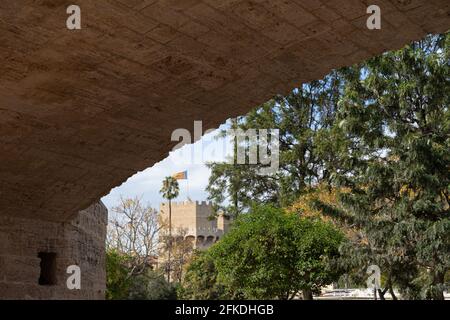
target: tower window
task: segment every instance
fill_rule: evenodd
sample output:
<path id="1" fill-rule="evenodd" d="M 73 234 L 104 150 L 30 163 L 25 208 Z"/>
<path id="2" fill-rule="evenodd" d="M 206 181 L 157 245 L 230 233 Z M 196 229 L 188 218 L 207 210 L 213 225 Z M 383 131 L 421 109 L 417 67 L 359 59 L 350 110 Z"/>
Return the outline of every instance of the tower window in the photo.
<path id="1" fill-rule="evenodd" d="M 40 270 L 39 285 L 48 285 L 46 286 L 56 285 L 56 253 L 50 252 L 40 252 L 39 251 L 38 256 L 41 260 L 40 265 Z"/>

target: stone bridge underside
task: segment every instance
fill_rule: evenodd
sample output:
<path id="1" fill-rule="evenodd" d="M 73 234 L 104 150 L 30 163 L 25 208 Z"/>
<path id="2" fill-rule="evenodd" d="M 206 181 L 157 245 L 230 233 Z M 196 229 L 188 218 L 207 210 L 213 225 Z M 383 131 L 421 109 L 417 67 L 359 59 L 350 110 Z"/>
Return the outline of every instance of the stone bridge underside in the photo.
<path id="1" fill-rule="evenodd" d="M 204 129 L 215 127 L 229 117 L 243 114 L 278 93 L 285 94 L 302 83 L 320 78 L 334 68 L 356 63 L 387 50 L 398 48 L 429 33 L 446 32 L 450 27 L 450 0 L 252 0 L 0 0 L 0 214 L 64 221 L 102 196 L 133 174 L 163 159 L 171 148 L 170 135 L 175 128 L 192 129 L 193 120 L 203 120 Z M 75 3 L 81 7 L 82 30 L 71 31 L 66 28 L 66 7 Z M 371 3 L 381 6 L 382 28 L 379 32 L 366 29 L 367 8 Z"/>

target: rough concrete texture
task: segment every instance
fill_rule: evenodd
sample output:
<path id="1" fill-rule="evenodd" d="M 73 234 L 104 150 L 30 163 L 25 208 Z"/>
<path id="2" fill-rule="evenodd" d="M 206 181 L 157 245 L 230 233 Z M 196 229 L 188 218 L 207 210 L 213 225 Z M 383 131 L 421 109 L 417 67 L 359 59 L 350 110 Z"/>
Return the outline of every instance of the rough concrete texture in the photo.
<path id="1" fill-rule="evenodd" d="M 450 0 L 281 0 L 77 0 L 82 16 L 82 30 L 69 31 L 66 27 L 66 6 L 73 4 L 73 0 L 1 0 L 0 5 L 0 209 L 2 213 L 22 217 L 64 221 L 137 172 L 164 158 L 173 144 L 169 139 L 174 128 L 192 129 L 194 120 L 204 120 L 204 129 L 215 127 L 229 117 L 243 114 L 278 93 L 284 94 L 304 82 L 321 77 L 334 68 L 355 63 L 390 49 L 396 49 L 429 33 L 445 32 L 450 26 Z M 366 9 L 369 4 L 378 4 L 382 11 L 382 30 L 372 32 L 366 28 Z"/>
<path id="2" fill-rule="evenodd" d="M 16 217 L 0 216 L 0 299 L 104 299 L 106 283 L 105 266 L 105 243 L 107 216 L 107 211 L 103 203 L 97 203 L 84 210 L 79 212 L 71 222 L 46 222 L 39 220 Z M 39 252 L 56 253 L 55 264 L 56 285 L 38 285 L 41 272 L 41 260 L 38 256 Z M 67 278 L 71 275 L 66 273 L 69 265 L 78 265 L 81 270 L 81 290 L 69 290 L 66 284 Z"/>

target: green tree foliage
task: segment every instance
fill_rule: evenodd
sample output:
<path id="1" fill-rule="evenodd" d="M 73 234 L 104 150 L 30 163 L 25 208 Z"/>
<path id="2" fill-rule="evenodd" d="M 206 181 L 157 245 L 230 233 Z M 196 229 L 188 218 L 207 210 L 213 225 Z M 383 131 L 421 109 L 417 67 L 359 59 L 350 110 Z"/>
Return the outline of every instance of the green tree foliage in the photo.
<path id="1" fill-rule="evenodd" d="M 148 269 L 145 274 L 141 274 L 136 276 L 132 278 L 132 282 L 129 289 L 128 299 L 133 300 L 173 300 L 177 299 L 177 287 L 173 284 L 168 282 L 162 274 L 157 271 L 155 271 Z"/>
<path id="2" fill-rule="evenodd" d="M 225 284 L 219 282 L 217 270 L 214 261 L 209 252 L 196 252 L 190 264 L 188 265 L 182 286 L 179 292 L 180 297 L 184 299 L 195 300 L 212 300 L 232 298 L 233 294 L 226 288 Z"/>
<path id="3" fill-rule="evenodd" d="M 134 259 L 130 256 L 113 249 L 108 249 L 106 255 L 106 286 L 106 299 L 111 300 L 157 300 L 176 299 L 176 287 L 166 281 L 163 275 L 156 271 L 147 268 L 145 272 L 135 273 Z"/>
<path id="4" fill-rule="evenodd" d="M 410 45 L 399 51 L 387 53 L 345 71 L 347 83 L 338 114 L 340 144 L 335 149 L 339 164 L 335 169 L 337 182 L 351 191 L 340 196 L 348 212 L 367 238 L 367 245 L 349 248 L 349 257 L 355 262 L 378 264 L 389 280 L 401 288 L 405 297 L 443 299 L 444 277 L 450 265 L 450 218 L 449 214 L 450 170 L 450 114 L 448 108 L 450 100 L 450 35 L 432 36 Z"/>
<path id="5" fill-rule="evenodd" d="M 448 108 L 450 100 L 450 37 L 448 33 L 415 42 L 401 50 L 387 53 L 356 66 L 335 71 L 321 81 L 304 85 L 286 97 L 278 97 L 234 122 L 232 127 L 244 129 L 280 128 L 280 168 L 279 173 L 262 177 L 255 174 L 258 166 L 211 163 L 212 174 L 208 187 L 210 199 L 217 204 L 217 208 L 234 215 L 248 211 L 253 202 L 271 204 L 278 207 L 290 206 L 321 183 L 340 191 L 339 204 L 324 204 L 317 200 L 314 206 L 322 213 L 332 215 L 334 220 L 341 220 L 343 226 L 351 226 L 356 232 L 342 248 L 347 258 L 342 260 L 342 266 L 348 270 L 360 270 L 358 282 L 366 277 L 365 270 L 370 263 L 379 265 L 383 273 L 383 286 L 382 295 L 396 287 L 400 289 L 404 298 L 421 298 L 442 299 L 450 258 L 449 184 L 450 160 L 450 116 Z"/>
<path id="6" fill-rule="evenodd" d="M 129 270 L 127 266 L 131 260 L 131 257 L 121 254 L 116 250 L 110 248 L 106 253 L 106 299 L 111 300 L 118 300 L 127 299 L 129 291 L 129 288 L 132 282 L 130 277 Z"/>
<path id="7" fill-rule="evenodd" d="M 177 180 L 173 177 L 167 176 L 163 181 L 163 185 L 160 191 L 160 192 L 164 198 L 170 201 L 176 198 L 179 194 L 179 185 Z"/>
<path id="8" fill-rule="evenodd" d="M 217 208 L 233 216 L 248 210 L 253 202 L 275 204 L 281 207 L 288 205 L 295 201 L 305 188 L 321 181 L 328 181 L 330 177 L 327 168 L 328 163 L 334 161 L 333 154 L 329 153 L 328 145 L 333 143 L 325 133 L 333 124 L 337 107 L 343 88 L 342 78 L 338 72 L 333 72 L 323 79 L 303 85 L 287 96 L 279 96 L 250 112 L 246 116 L 233 121 L 231 128 L 244 130 L 253 129 L 280 129 L 280 169 L 276 174 L 263 176 L 256 174 L 261 165 L 240 164 L 236 166 L 236 160 L 232 164 L 222 163 L 210 163 L 211 173 L 207 189 L 210 198 L 215 204 Z"/>
<path id="9" fill-rule="evenodd" d="M 231 231 L 219 242 L 212 247 L 209 252 L 217 269 L 219 281 L 235 292 L 241 292 L 246 299 L 293 299 L 301 290 L 305 299 L 312 299 L 312 292 L 317 292 L 323 286 L 328 284 L 337 279 L 339 275 L 332 266 L 332 262 L 338 255 L 338 248 L 344 238 L 342 233 L 338 231 L 330 224 L 317 220 L 300 218 L 295 214 L 289 214 L 280 209 L 270 206 L 258 206 L 251 209 L 249 213 L 239 217 Z"/>

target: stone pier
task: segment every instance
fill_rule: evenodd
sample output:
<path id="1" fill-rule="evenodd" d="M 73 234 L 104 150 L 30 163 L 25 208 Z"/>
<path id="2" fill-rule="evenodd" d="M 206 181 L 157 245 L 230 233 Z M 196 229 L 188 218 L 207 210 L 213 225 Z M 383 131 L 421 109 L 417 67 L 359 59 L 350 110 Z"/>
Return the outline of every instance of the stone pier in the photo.
<path id="1" fill-rule="evenodd" d="M 65 222 L 54 222 L 25 218 L 6 216 L 0 216 L 0 299 L 104 299 L 106 282 L 105 271 L 105 242 L 107 218 L 107 211 L 103 203 L 97 203 L 84 210 L 80 211 L 72 220 Z M 81 288 L 72 290 L 68 289 L 66 283 L 69 276 L 66 269 L 72 265 L 80 266 Z"/>

